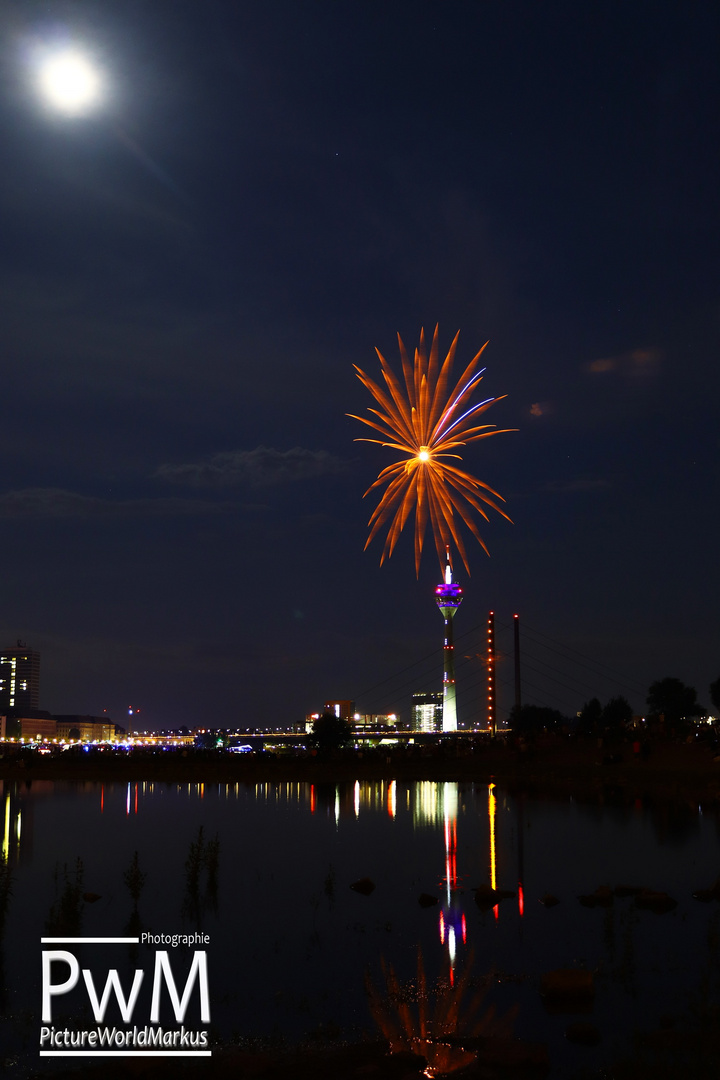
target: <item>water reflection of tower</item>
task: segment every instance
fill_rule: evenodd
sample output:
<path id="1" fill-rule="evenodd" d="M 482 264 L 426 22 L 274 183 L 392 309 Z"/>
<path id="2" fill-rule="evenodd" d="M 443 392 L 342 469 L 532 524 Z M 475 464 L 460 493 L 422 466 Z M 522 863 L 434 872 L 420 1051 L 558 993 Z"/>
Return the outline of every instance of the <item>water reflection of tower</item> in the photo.
<path id="1" fill-rule="evenodd" d="M 447 948 L 450 967 L 451 982 L 458 946 L 467 942 L 467 923 L 461 900 L 457 862 L 458 782 L 440 784 L 429 782 L 419 782 L 414 787 L 414 821 L 442 824 L 444 837 L 445 857 L 445 873 L 442 881 L 443 895 L 438 920 L 438 926 L 441 943 Z"/>
<path id="2" fill-rule="evenodd" d="M 437 604 L 445 620 L 445 631 L 443 655 L 444 663 L 443 692 L 443 716 L 442 731 L 457 731 L 457 716 L 454 662 L 453 618 L 462 601 L 462 590 L 459 585 L 453 583 L 449 549 L 447 550 L 444 582 L 438 585 L 435 590 Z"/>
<path id="3" fill-rule="evenodd" d="M 466 945 L 467 937 L 467 921 L 459 896 L 457 862 L 457 835 L 458 789 L 457 783 L 445 783 L 443 787 L 443 819 L 445 846 L 445 894 L 439 915 L 439 927 L 441 943 L 447 946 L 450 964 L 449 971 L 451 984 L 454 977 L 454 966 L 459 942 Z"/>

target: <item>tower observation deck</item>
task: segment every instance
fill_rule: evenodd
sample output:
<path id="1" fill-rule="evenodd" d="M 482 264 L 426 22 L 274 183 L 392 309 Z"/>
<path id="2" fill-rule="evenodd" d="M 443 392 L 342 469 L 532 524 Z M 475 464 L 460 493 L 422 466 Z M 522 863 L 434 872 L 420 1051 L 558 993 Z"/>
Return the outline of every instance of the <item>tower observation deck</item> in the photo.
<path id="1" fill-rule="evenodd" d="M 452 568 L 448 548 L 444 581 L 435 588 L 436 602 L 445 621 L 445 631 L 443 653 L 444 668 L 443 681 L 443 711 L 442 732 L 457 731 L 456 689 L 454 663 L 453 618 L 462 601 L 462 588 L 452 581 Z"/>

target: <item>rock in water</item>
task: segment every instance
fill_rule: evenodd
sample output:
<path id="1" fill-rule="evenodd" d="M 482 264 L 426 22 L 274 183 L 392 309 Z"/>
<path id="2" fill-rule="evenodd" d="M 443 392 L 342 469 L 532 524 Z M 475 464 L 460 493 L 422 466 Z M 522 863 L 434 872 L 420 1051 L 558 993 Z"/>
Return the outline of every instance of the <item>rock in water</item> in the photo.
<path id="1" fill-rule="evenodd" d="M 423 908 L 431 907 L 437 905 L 438 901 L 438 897 L 423 892 L 418 898 L 419 905 Z"/>
<path id="2" fill-rule="evenodd" d="M 369 895 L 375 890 L 375 883 L 370 878 L 366 877 L 350 884 L 350 888 L 363 895 Z"/>
<path id="3" fill-rule="evenodd" d="M 547 908 L 553 907 L 559 904 L 560 900 L 552 894 L 546 893 L 538 900 L 542 905 Z"/>
<path id="4" fill-rule="evenodd" d="M 476 903 L 481 910 L 488 910 L 496 905 L 502 900 L 515 897 L 516 893 L 509 890 L 501 890 L 493 889 L 489 884 L 485 884 L 478 887 L 473 890 Z"/>
<path id="5" fill-rule="evenodd" d="M 637 907 L 647 910 L 651 910 L 659 914 L 665 913 L 673 909 L 677 906 L 677 901 L 664 892 L 658 892 L 650 890 L 644 890 L 635 897 L 635 903 Z"/>

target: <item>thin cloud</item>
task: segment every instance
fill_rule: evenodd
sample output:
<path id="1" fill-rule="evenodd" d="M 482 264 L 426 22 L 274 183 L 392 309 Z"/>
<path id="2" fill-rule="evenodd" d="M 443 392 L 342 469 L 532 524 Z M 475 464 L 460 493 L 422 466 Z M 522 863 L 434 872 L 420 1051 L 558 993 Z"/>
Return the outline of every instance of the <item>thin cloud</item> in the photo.
<path id="1" fill-rule="evenodd" d="M 216 512 L 222 508 L 221 504 L 178 498 L 115 500 L 87 496 L 58 488 L 29 488 L 0 494 L 0 519 L 22 519 L 99 518 L 139 516 L 167 517 L 202 514 Z"/>
<path id="2" fill-rule="evenodd" d="M 549 401 L 541 401 L 532 403 L 529 409 L 530 415 L 534 417 L 547 416 L 554 412 L 554 405 Z"/>
<path id="3" fill-rule="evenodd" d="M 590 362 L 585 365 L 587 371 L 592 374 L 605 374 L 609 372 L 618 372 L 625 375 L 634 376 L 652 374 L 661 358 L 661 351 L 653 346 L 631 350 L 614 356 L 600 358 Z"/>
<path id="4" fill-rule="evenodd" d="M 345 471 L 348 463 L 324 450 L 312 451 L 298 446 L 284 452 L 270 447 L 259 446 L 253 450 L 228 452 L 215 455 L 205 462 L 160 466 L 153 475 L 167 482 L 205 488 L 243 485 L 255 488 L 267 487 L 304 480 L 326 475 L 335 475 Z"/>

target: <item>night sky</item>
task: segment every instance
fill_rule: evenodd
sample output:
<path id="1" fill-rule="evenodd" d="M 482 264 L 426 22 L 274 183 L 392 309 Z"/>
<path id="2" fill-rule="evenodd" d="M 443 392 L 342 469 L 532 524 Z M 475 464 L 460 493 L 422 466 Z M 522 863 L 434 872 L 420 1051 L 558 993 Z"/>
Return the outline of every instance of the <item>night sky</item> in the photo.
<path id="1" fill-rule="evenodd" d="M 366 433 L 347 413 L 363 413 L 372 403 L 352 364 L 379 378 L 375 345 L 399 368 L 396 332 L 411 346 L 438 322 L 444 349 L 460 329 L 459 363 L 489 341 L 481 396 L 508 394 L 484 419 L 518 431 L 467 448 L 465 466 L 504 495 L 513 525 L 495 515 L 481 528 L 492 558 L 471 542 L 471 577 L 455 566 L 466 598 L 456 620 L 460 720 L 478 709 L 484 621 L 492 607 L 498 623 L 501 716 L 512 704 L 511 615 L 521 613 L 526 701 L 575 713 L 589 697 L 622 694 L 642 713 L 649 682 L 670 675 L 691 683 L 709 706 L 708 684 L 719 676 L 717 479 L 720 320 L 718 131 L 720 7 L 690 2 L 333 0 L 105 0 L 5 1 L 0 7 L 1 398 L 0 645 L 22 639 L 41 653 L 41 708 L 123 718 L 132 703 L 146 726 L 292 724 L 331 697 L 354 699 L 361 711 L 408 711 L 412 691 L 440 689 L 442 623 L 432 596 L 440 568 L 429 544 L 416 581 L 410 529 L 382 569 L 380 540 L 363 552 L 373 500 L 361 496 L 393 452 L 353 441 Z M 103 74 L 105 100 L 85 116 L 63 117 L 42 102 L 37 87 L 38 56 L 68 43 L 84 50 Z"/>

